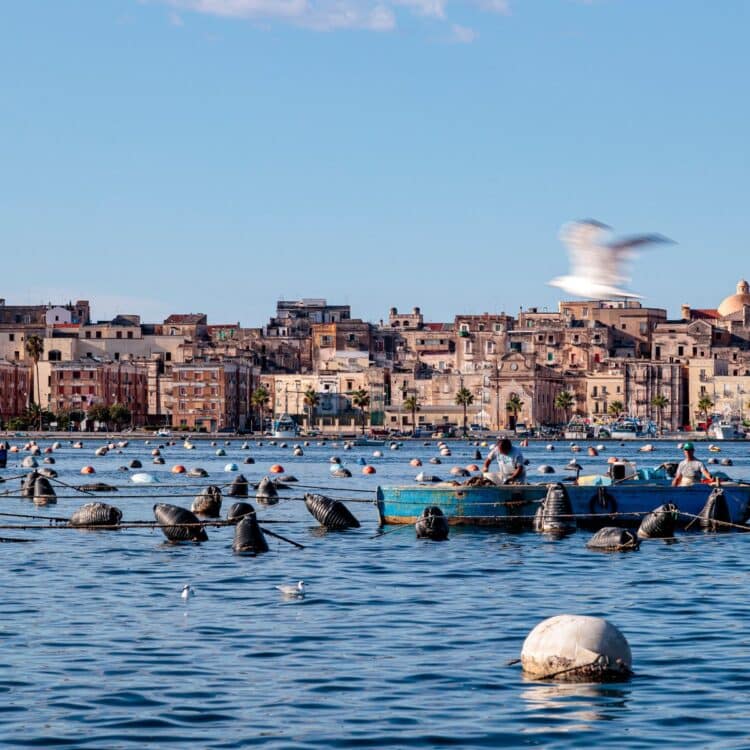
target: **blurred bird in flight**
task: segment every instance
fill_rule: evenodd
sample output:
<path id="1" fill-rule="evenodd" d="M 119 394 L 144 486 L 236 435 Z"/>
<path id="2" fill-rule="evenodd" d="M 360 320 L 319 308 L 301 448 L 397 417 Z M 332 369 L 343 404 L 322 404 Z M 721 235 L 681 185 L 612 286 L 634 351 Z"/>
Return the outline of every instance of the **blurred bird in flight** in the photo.
<path id="1" fill-rule="evenodd" d="M 635 256 L 635 250 L 650 244 L 671 243 L 670 239 L 658 234 L 636 235 L 619 239 L 611 239 L 611 228 L 603 223 L 591 219 L 566 223 L 560 231 L 560 238 L 567 247 L 570 259 L 570 274 L 550 280 L 549 285 L 557 287 L 574 296 L 589 299 L 636 298 L 641 296 L 622 288 L 630 279 L 624 273 L 626 264 Z"/>

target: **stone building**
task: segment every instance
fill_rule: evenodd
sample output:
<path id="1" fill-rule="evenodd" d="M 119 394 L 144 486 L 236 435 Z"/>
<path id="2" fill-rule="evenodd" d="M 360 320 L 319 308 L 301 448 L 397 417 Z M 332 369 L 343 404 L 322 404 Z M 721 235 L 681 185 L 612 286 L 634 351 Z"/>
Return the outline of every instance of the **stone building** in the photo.
<path id="1" fill-rule="evenodd" d="M 24 364 L 0 361 L 0 421 L 4 427 L 8 420 L 22 415 L 28 406 L 32 377 L 30 367 Z"/>
<path id="2" fill-rule="evenodd" d="M 171 418 L 174 427 L 212 432 L 216 431 L 246 429 L 251 412 L 251 396 L 255 385 L 253 367 L 245 361 L 215 361 L 196 360 L 173 365 L 171 372 L 171 386 L 165 396 L 165 407 Z"/>
<path id="3" fill-rule="evenodd" d="M 148 371 L 142 364 L 131 362 L 98 362 L 91 359 L 68 362 L 52 362 L 50 368 L 49 395 L 49 409 L 55 413 L 80 411 L 85 414 L 92 405 L 111 406 L 115 404 L 125 405 L 131 412 L 133 424 L 137 426 L 145 424 L 148 411 Z"/>

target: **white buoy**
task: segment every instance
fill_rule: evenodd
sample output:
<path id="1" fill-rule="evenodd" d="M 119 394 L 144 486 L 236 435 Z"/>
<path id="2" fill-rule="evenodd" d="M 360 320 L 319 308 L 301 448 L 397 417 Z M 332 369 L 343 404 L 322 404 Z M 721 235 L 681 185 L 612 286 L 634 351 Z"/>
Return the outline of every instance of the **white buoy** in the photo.
<path id="1" fill-rule="evenodd" d="M 533 678 L 593 682 L 626 678 L 632 674 L 632 654 L 627 641 L 618 628 L 602 618 L 587 616 L 564 614 L 551 617 L 538 624 L 525 639 L 521 653 L 522 669 Z"/>
<path id="2" fill-rule="evenodd" d="M 650 452 L 654 451 L 654 445 L 649 443 L 643 446 L 638 450 L 641 452 Z"/>
<path id="3" fill-rule="evenodd" d="M 153 475 L 144 472 L 140 472 L 135 474 L 131 475 L 131 481 L 134 483 L 141 483 L 145 484 L 150 483 L 157 483 L 158 479 Z"/>
<path id="4" fill-rule="evenodd" d="M 377 458 L 381 458 L 383 455 L 382 451 L 378 450 L 374 450 L 372 455 Z"/>
<path id="5" fill-rule="evenodd" d="M 229 463 L 225 465 L 224 470 L 226 472 L 233 472 L 238 471 L 238 467 L 236 463 Z"/>

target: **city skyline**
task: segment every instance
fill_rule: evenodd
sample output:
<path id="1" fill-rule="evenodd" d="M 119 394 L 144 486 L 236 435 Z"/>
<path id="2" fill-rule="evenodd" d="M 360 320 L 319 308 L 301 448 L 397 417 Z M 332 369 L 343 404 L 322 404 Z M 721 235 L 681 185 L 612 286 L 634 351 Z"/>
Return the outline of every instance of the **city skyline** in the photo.
<path id="1" fill-rule="evenodd" d="M 635 3 L 515 0 L 507 3 L 353 2 L 335 6 L 349 11 L 336 20 L 332 4 L 105 0 L 96 4 L 14 3 L 2 11 L 3 111 L 0 145 L 5 177 L 0 183 L 0 241 L 4 250 L 4 295 L 19 304 L 93 297 L 98 319 L 133 311 L 155 321 L 176 310 L 205 312 L 211 320 L 261 324 L 277 298 L 322 297 L 351 305 L 362 319 L 377 320 L 391 307 L 420 306 L 430 320 L 449 320 L 452 313 L 515 312 L 522 306 L 556 307 L 560 296 L 545 283 L 568 267 L 557 230 L 567 220 L 592 217 L 612 225 L 618 233 L 661 232 L 679 244 L 644 253 L 634 268 L 632 287 L 675 317 L 681 304 L 713 308 L 746 274 L 742 260 L 747 231 L 748 104 L 742 97 L 748 5 L 730 2 L 708 12 L 700 2 Z"/>

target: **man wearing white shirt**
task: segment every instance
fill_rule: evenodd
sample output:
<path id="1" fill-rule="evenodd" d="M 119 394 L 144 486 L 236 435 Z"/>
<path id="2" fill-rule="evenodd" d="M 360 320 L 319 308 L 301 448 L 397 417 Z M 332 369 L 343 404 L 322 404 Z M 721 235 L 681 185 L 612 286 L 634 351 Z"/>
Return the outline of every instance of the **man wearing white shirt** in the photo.
<path id="1" fill-rule="evenodd" d="M 483 470 L 486 476 L 496 484 L 522 484 L 526 482 L 526 478 L 524 458 L 520 450 L 512 446 L 511 441 L 507 438 L 502 438 L 490 451 L 484 463 Z M 488 470 L 493 459 L 497 459 L 498 467 L 498 472 L 489 472 Z"/>

